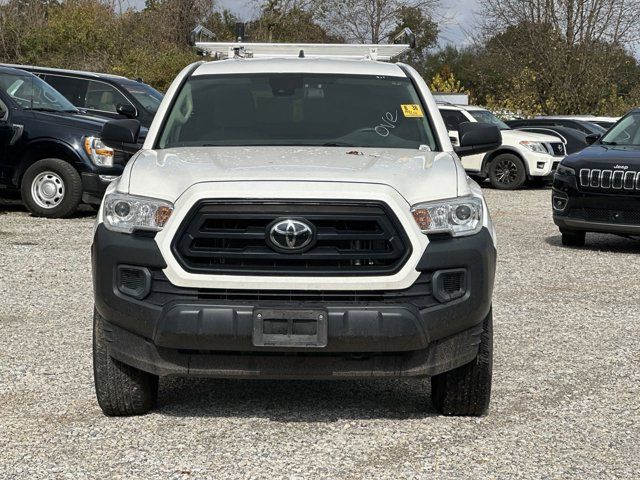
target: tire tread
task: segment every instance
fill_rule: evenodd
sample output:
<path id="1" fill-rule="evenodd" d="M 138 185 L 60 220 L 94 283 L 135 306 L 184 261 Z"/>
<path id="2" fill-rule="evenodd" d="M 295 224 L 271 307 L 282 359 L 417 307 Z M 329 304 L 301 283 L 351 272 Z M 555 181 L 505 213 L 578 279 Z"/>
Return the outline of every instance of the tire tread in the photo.
<path id="1" fill-rule="evenodd" d="M 490 311 L 484 321 L 479 349 L 477 357 L 471 362 L 455 369 L 435 376 L 431 378 L 432 390 L 432 401 L 436 410 L 445 415 L 456 416 L 479 416 L 486 413 L 490 402 L 491 392 L 493 356 L 493 329 L 492 312 Z"/>
<path id="2" fill-rule="evenodd" d="M 107 341 L 103 329 L 103 319 L 94 307 L 94 339 L 93 343 L 94 377 L 97 399 L 99 404 L 105 415 L 110 416 L 121 416 L 140 415 L 148 412 L 154 408 L 157 402 L 158 382 L 158 376 L 136 369 L 112 358 L 109 354 Z"/>

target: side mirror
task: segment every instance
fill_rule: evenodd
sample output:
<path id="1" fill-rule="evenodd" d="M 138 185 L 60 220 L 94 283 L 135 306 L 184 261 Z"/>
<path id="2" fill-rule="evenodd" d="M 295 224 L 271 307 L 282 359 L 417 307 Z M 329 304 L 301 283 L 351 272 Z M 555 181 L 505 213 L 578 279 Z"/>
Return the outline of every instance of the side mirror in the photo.
<path id="1" fill-rule="evenodd" d="M 103 126 L 101 134 L 101 139 L 104 144 L 114 149 L 128 153 L 134 153 L 139 150 L 138 141 L 141 126 L 139 121 L 131 119 L 115 120 L 106 122 Z"/>
<path id="2" fill-rule="evenodd" d="M 454 151 L 461 157 L 473 155 L 488 152 L 497 149 L 502 143 L 502 137 L 500 131 L 496 126 L 485 123 L 465 122 L 460 124 L 458 128 L 459 138 L 459 146 L 454 147 Z"/>
<path id="3" fill-rule="evenodd" d="M 116 110 L 118 114 L 125 116 L 129 118 L 133 118 L 137 116 L 137 112 L 134 106 L 130 104 L 119 104 L 116 106 Z"/>
<path id="4" fill-rule="evenodd" d="M 598 140 L 601 138 L 601 135 L 597 133 L 592 133 L 594 134 L 590 134 L 585 137 L 585 142 L 586 140 L 587 145 L 592 145 Z"/>

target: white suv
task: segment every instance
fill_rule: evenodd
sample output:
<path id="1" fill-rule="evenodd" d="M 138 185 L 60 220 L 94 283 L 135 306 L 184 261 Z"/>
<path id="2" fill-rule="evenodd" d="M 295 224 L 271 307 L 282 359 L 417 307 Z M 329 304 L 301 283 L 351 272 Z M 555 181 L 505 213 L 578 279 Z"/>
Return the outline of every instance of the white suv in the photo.
<path id="1" fill-rule="evenodd" d="M 448 104 L 439 104 L 438 106 L 454 146 L 458 143 L 458 129 L 461 123 L 468 122 L 479 122 L 488 123 L 496 126 L 501 130 L 503 143 L 498 149 L 483 154 L 467 156 L 462 160 L 462 164 L 468 173 L 482 178 L 488 177 L 493 187 L 500 189 L 516 189 L 522 187 L 528 179 L 539 184 L 552 179 L 556 167 L 566 154 L 565 144 L 557 137 L 512 129 L 488 110 L 474 106 L 460 106 Z"/>
<path id="2" fill-rule="evenodd" d="M 494 230 L 480 187 L 466 175 L 457 156 L 495 149 L 501 142 L 499 129 L 483 124 L 463 124 L 460 129 L 461 145 L 455 150 L 424 80 L 409 66 L 372 60 L 384 46 L 349 46 L 349 50 L 314 55 L 312 46 L 278 46 L 276 51 L 248 58 L 249 44 L 229 47 L 232 59 L 190 65 L 179 74 L 165 96 L 141 150 L 130 160 L 121 178 L 110 185 L 98 215 L 92 248 L 95 301 L 94 328 L 94 367 L 97 398 L 106 415 L 141 414 L 155 406 L 159 376 L 178 375 L 236 378 L 337 379 L 388 377 L 432 377 L 432 403 L 444 414 L 481 415 L 489 405 L 492 361 L 492 295 L 496 257 Z M 113 120 L 103 128 L 102 141 L 117 148 L 135 138 L 139 127 L 135 120 Z"/>

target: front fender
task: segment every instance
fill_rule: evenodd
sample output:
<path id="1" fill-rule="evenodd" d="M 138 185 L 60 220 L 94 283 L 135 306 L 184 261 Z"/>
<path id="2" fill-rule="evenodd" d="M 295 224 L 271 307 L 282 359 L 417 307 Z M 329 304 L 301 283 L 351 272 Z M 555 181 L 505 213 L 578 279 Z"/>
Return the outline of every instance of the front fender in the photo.
<path id="1" fill-rule="evenodd" d="M 23 158 L 14 174 L 13 183 L 18 186 L 24 173 L 33 163 L 44 158 L 58 158 L 65 160 L 74 165 L 79 172 L 97 172 L 97 168 L 93 164 L 86 156 L 80 144 L 72 144 L 59 139 L 46 137 L 42 137 L 36 139 L 30 140 L 24 145 L 23 152 Z"/>

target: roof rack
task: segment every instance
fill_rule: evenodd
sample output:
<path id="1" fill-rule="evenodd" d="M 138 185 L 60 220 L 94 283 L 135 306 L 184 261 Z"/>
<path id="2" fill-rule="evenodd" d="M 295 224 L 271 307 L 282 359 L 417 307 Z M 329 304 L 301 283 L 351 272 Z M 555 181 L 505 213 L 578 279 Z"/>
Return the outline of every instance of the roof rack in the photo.
<path id="1" fill-rule="evenodd" d="M 325 44 L 303 43 L 257 43 L 204 41 L 203 36 L 212 41 L 216 35 L 200 25 L 189 34 L 189 43 L 204 55 L 209 56 L 216 60 L 233 58 L 335 58 L 389 61 L 415 47 L 416 42 L 414 33 L 407 27 L 394 38 L 394 42 L 390 44 Z"/>

